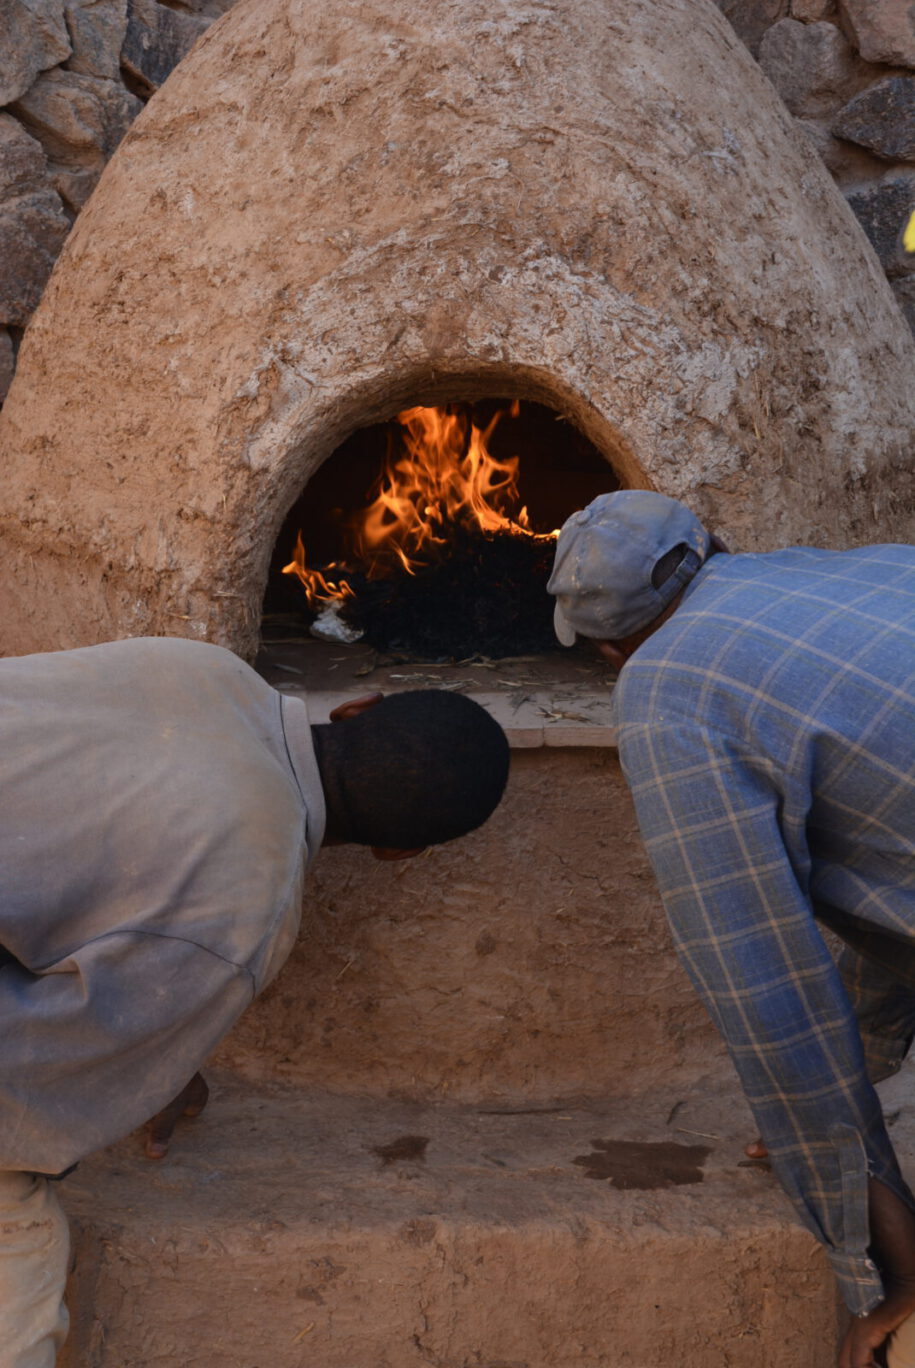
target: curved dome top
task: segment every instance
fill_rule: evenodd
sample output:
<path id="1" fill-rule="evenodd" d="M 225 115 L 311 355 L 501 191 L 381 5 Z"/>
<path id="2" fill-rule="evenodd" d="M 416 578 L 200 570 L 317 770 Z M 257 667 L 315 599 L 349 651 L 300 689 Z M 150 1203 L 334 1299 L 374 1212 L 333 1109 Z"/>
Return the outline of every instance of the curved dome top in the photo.
<path id="1" fill-rule="evenodd" d="M 143 631 L 202 635 L 250 652 L 272 543 L 284 514 L 311 474 L 346 434 L 415 400 L 497 393 L 534 397 L 568 414 L 614 464 L 623 481 L 684 497 L 738 546 L 892 538 L 911 532 L 915 349 L 872 252 L 840 195 L 769 85 L 709 0 L 449 0 L 241 0 L 198 44 L 131 129 L 75 227 L 28 334 L 0 425 L 0 454 L 7 472 L 0 507 L 12 608 L 3 626 L 6 650 L 44 649 Z"/>

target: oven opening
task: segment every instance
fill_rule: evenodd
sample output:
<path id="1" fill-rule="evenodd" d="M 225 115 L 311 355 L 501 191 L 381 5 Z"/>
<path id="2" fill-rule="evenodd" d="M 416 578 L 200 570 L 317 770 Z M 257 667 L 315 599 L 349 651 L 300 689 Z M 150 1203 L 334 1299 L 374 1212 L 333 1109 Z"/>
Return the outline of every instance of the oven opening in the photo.
<path id="1" fill-rule="evenodd" d="M 504 397 L 486 397 L 468 401 L 408 405 L 383 422 L 355 430 L 314 473 L 286 517 L 274 547 L 263 609 L 259 669 L 278 689 L 307 692 L 314 721 L 324 719 L 335 704 L 358 693 L 432 687 L 462 690 L 484 703 L 506 729 L 513 746 L 613 744 L 608 710 L 612 680 L 590 643 L 560 648 L 552 628 L 553 601 L 547 590 L 558 528 L 572 512 L 621 483 L 608 459 L 562 414 L 540 403 Z"/>

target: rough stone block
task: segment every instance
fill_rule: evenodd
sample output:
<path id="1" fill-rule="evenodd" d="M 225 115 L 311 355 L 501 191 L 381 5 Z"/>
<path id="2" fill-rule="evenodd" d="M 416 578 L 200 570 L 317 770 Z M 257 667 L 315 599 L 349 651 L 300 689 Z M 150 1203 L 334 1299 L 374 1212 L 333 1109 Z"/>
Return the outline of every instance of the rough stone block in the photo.
<path id="1" fill-rule="evenodd" d="M 799 117 L 815 118 L 833 114 L 860 86 L 863 68 L 847 39 L 835 25 L 826 22 L 802 23 L 794 19 L 783 19 L 767 31 L 760 46 L 759 59 L 761 67 L 792 113 Z"/>
<path id="2" fill-rule="evenodd" d="M 49 274 L 70 226 L 58 196 L 48 181 L 45 159 L 40 145 L 10 116 L 0 113 L 0 325 L 24 326 L 38 302 Z M 4 369 L 0 359 L 0 375 Z"/>
<path id="3" fill-rule="evenodd" d="M 48 158 L 52 183 L 74 212 L 80 208 L 93 188 L 104 166 L 142 106 L 141 102 L 116 82 L 63 70 L 55 70 L 40 77 L 25 97 L 15 104 L 13 111 L 43 147 Z"/>
<path id="4" fill-rule="evenodd" d="M 0 405 L 5 398 L 12 380 L 15 367 L 15 361 L 13 344 L 9 332 L 5 329 L 0 329 Z"/>
<path id="5" fill-rule="evenodd" d="M 46 179 L 46 161 L 40 144 L 24 130 L 20 124 L 8 114 L 0 113 L 0 204 L 19 194 L 28 193 L 44 184 Z"/>
<path id="6" fill-rule="evenodd" d="M 46 191 L 20 197 L 0 207 L 0 325 L 24 326 L 37 305 L 69 227 L 69 222 L 63 213 L 59 197 L 49 186 Z"/>
<path id="7" fill-rule="evenodd" d="M 127 0 L 65 0 L 65 16 L 73 52 L 67 63 L 68 70 L 86 75 L 120 80 L 120 54 L 127 28 Z"/>
<path id="8" fill-rule="evenodd" d="M 64 18 L 63 0 L 0 0 L 0 107 L 10 104 L 26 91 L 39 73 L 60 63 L 70 55 L 71 47 Z"/>
<path id="9" fill-rule="evenodd" d="M 52 184 L 69 212 L 75 217 L 86 203 L 93 191 L 104 168 L 101 163 L 82 170 L 71 170 L 55 165 L 48 166 Z"/>
<path id="10" fill-rule="evenodd" d="M 737 34 L 754 56 L 758 56 L 761 41 L 767 29 L 781 19 L 787 16 L 789 11 L 789 0 L 715 0 L 718 7 L 729 21 Z"/>
<path id="11" fill-rule="evenodd" d="M 836 0 L 791 0 L 790 17 L 806 23 L 835 18 L 837 14 Z"/>
<path id="12" fill-rule="evenodd" d="M 892 160 L 915 160 L 915 76 L 896 76 L 883 81 L 857 95 L 842 110 L 833 123 L 833 131 L 837 136 L 869 149 L 879 156 Z"/>
<path id="13" fill-rule="evenodd" d="M 41 76 L 24 98 L 17 102 L 13 111 L 42 143 L 49 157 L 64 164 L 109 157 L 141 107 L 141 103 L 114 82 L 58 69 Z"/>
<path id="14" fill-rule="evenodd" d="M 902 312 L 912 331 L 915 335 L 915 274 L 897 279 L 893 283 L 892 288 Z"/>
<path id="15" fill-rule="evenodd" d="M 194 14 L 202 16 L 212 20 L 219 17 L 233 6 L 236 0 L 182 0 L 182 8 Z"/>
<path id="16" fill-rule="evenodd" d="M 209 19 L 163 7 L 152 0 L 127 0 L 127 26 L 120 61 L 139 86 L 151 93 L 159 88 L 209 25 Z"/>
<path id="17" fill-rule="evenodd" d="M 879 180 L 886 171 L 885 163 L 863 147 L 834 136 L 830 120 L 796 119 L 797 125 L 810 140 L 824 164 L 840 187 L 856 188 L 872 180 Z"/>
<path id="18" fill-rule="evenodd" d="M 849 194 L 847 199 L 875 250 L 885 271 L 891 278 L 910 274 L 915 268 L 915 259 L 905 252 L 902 242 L 902 236 L 909 217 L 915 207 L 915 173 L 895 176 L 877 185 Z"/>
<path id="19" fill-rule="evenodd" d="M 862 57 L 869 61 L 915 67 L 915 9 L 910 0 L 839 0 L 840 15 Z"/>

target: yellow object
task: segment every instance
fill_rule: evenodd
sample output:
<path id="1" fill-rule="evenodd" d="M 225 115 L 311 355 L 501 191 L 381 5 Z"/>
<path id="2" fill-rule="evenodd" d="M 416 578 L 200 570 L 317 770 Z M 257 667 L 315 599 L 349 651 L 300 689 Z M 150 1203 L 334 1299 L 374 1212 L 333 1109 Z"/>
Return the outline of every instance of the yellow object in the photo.
<path id="1" fill-rule="evenodd" d="M 903 244 L 906 252 L 915 254 L 915 210 L 913 210 L 903 234 Z"/>

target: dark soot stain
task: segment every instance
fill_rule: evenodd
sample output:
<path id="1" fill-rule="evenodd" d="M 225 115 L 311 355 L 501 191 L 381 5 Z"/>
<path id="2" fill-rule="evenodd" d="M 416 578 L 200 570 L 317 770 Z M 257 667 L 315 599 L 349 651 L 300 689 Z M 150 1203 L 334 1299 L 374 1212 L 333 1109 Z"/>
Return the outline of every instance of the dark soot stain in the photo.
<path id="1" fill-rule="evenodd" d="M 381 1159 L 384 1166 L 400 1161 L 408 1161 L 421 1162 L 425 1161 L 426 1151 L 429 1141 L 427 1137 L 412 1135 L 404 1135 L 387 1144 L 373 1147 L 372 1152 Z"/>
<path id="2" fill-rule="evenodd" d="M 592 1141 L 593 1153 L 575 1157 L 572 1162 L 585 1170 L 585 1177 L 608 1180 L 617 1189 L 654 1189 L 703 1182 L 702 1164 L 711 1152 L 709 1147 L 683 1145 L 671 1142 L 638 1142 L 596 1139 Z"/>

